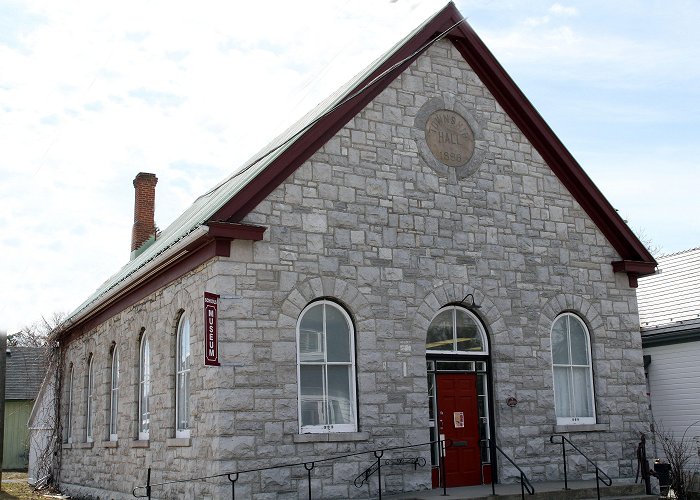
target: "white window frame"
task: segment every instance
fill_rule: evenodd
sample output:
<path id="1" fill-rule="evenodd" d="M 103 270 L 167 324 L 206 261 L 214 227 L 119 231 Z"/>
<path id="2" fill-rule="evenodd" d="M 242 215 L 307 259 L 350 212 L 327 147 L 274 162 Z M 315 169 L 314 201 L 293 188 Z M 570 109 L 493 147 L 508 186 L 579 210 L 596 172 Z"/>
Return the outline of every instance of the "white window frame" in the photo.
<path id="1" fill-rule="evenodd" d="M 87 372 L 86 397 L 86 442 L 93 442 L 93 427 L 94 419 L 92 413 L 94 410 L 93 397 L 94 399 L 93 388 L 94 379 L 93 366 L 93 361 L 94 357 L 91 353 L 88 359 Z"/>
<path id="2" fill-rule="evenodd" d="M 550 341 L 552 348 L 552 378 L 553 382 L 552 387 L 554 394 L 555 414 L 557 413 L 558 403 L 554 370 L 555 366 L 569 369 L 570 377 L 569 379 L 571 391 L 575 391 L 575 386 L 573 382 L 573 368 L 576 367 L 580 368 L 587 367 L 588 383 L 590 387 L 590 395 L 589 404 L 591 408 L 593 416 L 577 416 L 563 417 L 557 416 L 557 425 L 587 425 L 596 424 L 595 388 L 593 377 L 592 363 L 591 340 L 590 334 L 586 324 L 580 316 L 570 312 L 566 312 L 557 316 L 553 322 L 550 331 Z M 577 321 L 581 326 L 585 334 L 588 364 L 586 365 L 564 364 L 554 363 L 554 357 L 552 336 L 554 331 L 554 326 L 559 321 L 566 321 L 567 327 L 567 342 L 569 350 L 569 358 L 573 359 L 571 354 L 570 327 L 570 321 Z M 575 400 L 575 393 L 572 392 L 569 396 L 569 400 L 573 403 Z"/>
<path id="3" fill-rule="evenodd" d="M 73 440 L 73 394 L 74 372 L 74 367 L 71 362 L 69 373 L 68 396 L 67 424 L 67 442 L 72 444 Z"/>
<path id="4" fill-rule="evenodd" d="M 150 344 L 148 334 L 145 332 L 142 336 L 140 345 L 139 368 L 139 390 L 138 413 L 138 420 L 139 440 L 149 440 L 150 434 L 150 392 L 151 382 L 150 377 L 151 367 Z M 144 423 L 144 409 L 148 414 L 146 421 Z"/>
<path id="5" fill-rule="evenodd" d="M 355 328 L 350 316 L 345 309 L 335 302 L 328 300 L 319 300 L 308 304 L 299 316 L 297 323 L 297 390 L 299 434 L 318 433 L 330 433 L 357 432 L 357 393 L 355 347 Z M 324 379 L 323 384 L 324 394 L 327 390 L 327 366 L 350 366 L 350 400 L 353 417 L 353 422 L 349 424 L 302 425 L 301 380 L 301 365 L 318 365 L 323 366 Z M 323 361 L 315 362 L 301 362 L 300 325 L 305 314 L 311 309 L 319 306 L 323 306 L 323 342 L 324 346 Z M 341 313 L 348 325 L 350 346 L 350 362 L 328 362 L 326 344 L 326 307 L 332 307 Z M 323 402 L 328 405 L 327 393 Z M 327 405 L 326 414 L 328 415 L 330 411 Z"/>
<path id="6" fill-rule="evenodd" d="M 190 397 L 189 384 L 191 361 L 191 352 L 190 348 L 191 338 L 191 328 L 189 319 L 184 313 L 179 320 L 177 333 L 176 362 L 176 395 L 175 416 L 176 438 L 189 438 L 191 433 L 189 418 L 189 399 Z M 181 358 L 181 350 L 184 345 L 182 335 L 185 328 L 187 333 L 187 340 L 186 344 L 187 352 L 187 366 L 183 366 Z M 181 402 L 183 398 L 187 401 L 187 405 L 186 426 L 181 426 L 182 416 L 180 413 Z M 180 388 L 182 379 L 187 379 L 187 384 L 181 384 L 187 387 L 187 392 L 183 395 Z"/>
<path id="7" fill-rule="evenodd" d="M 441 314 L 446 311 L 452 311 L 452 322 L 453 348 L 449 350 L 425 349 L 427 354 L 452 354 L 476 356 L 488 356 L 489 352 L 489 347 L 486 332 L 480 319 L 468 308 L 457 305 L 449 305 L 440 309 L 432 318 L 428 328 L 428 332 L 435 319 Z M 481 339 L 483 351 L 462 351 L 455 348 L 457 341 L 456 337 L 457 333 L 457 310 L 467 314 L 475 323 Z M 426 343 L 427 341 L 427 331 L 426 333 Z"/>
<path id="8" fill-rule="evenodd" d="M 118 441 L 118 417 L 119 395 L 119 354 L 118 347 L 115 346 L 112 354 L 111 373 L 110 400 L 109 441 Z"/>

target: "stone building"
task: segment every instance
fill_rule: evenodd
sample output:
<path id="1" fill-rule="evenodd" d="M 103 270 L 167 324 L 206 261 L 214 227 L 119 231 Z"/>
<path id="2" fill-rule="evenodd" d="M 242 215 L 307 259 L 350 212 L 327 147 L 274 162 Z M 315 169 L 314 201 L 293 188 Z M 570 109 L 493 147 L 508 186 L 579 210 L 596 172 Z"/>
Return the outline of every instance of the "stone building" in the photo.
<path id="1" fill-rule="evenodd" d="M 450 3 L 226 180 L 202 196 L 168 228 L 133 251 L 134 258 L 71 315 L 59 335 L 63 355 L 61 489 L 73 495 L 127 498 L 135 485 L 145 484 L 148 467 L 154 484 L 386 448 L 423 444 L 443 436 L 453 444 L 446 451 L 444 471 L 448 486 L 513 480 L 513 472 L 490 444 L 495 442 L 534 479 L 560 478 L 561 462 L 549 435 L 559 431 L 583 447 L 611 477 L 632 476 L 637 433 L 649 425 L 635 289 L 638 277 L 654 272 L 656 263 L 458 12 Z M 372 453 L 320 464 L 312 472 L 311 487 L 318 498 L 366 497 L 376 492 L 377 474 L 359 489 L 352 481 L 374 462 Z M 240 474 L 235 488 L 242 498 L 306 498 L 307 470 L 299 466 Z M 386 465 L 381 472 L 384 491 L 406 491 L 438 485 L 438 447 L 426 445 L 387 453 L 385 457 L 424 457 L 427 466 Z M 226 476 L 153 487 L 154 498 L 217 498 L 231 495 Z M 156 178 L 140 173 L 135 180 L 137 207 Z"/>

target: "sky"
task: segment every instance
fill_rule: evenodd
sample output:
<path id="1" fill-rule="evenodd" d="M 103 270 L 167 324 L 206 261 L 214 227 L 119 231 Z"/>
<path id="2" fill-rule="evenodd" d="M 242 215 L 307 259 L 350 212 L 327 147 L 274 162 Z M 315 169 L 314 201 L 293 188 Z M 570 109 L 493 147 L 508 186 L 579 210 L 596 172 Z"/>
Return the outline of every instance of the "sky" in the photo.
<path id="1" fill-rule="evenodd" d="M 134 197 L 132 180 L 141 171 L 157 174 L 156 224 L 164 229 L 199 196 L 237 168 L 263 146 L 445 4 L 435 0 L 314 0 L 250 2 L 154 2 L 145 0 L 124 2 L 0 0 L 0 328 L 11 333 L 56 312 L 71 312 L 129 259 Z M 599 1 L 477 0 L 456 2 L 457 7 L 581 165 L 631 227 L 663 255 L 700 246 L 700 29 L 700 3 L 693 0 Z"/>

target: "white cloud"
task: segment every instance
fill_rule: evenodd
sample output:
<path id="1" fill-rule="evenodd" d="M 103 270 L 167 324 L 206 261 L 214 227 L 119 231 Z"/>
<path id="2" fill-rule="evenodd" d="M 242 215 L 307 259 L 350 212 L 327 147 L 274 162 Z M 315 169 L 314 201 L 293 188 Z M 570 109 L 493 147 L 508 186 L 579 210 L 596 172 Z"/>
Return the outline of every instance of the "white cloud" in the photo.
<path id="1" fill-rule="evenodd" d="M 574 7 L 570 7 L 564 6 L 558 3 L 554 3 L 549 9 L 549 12 L 556 15 L 570 16 L 574 16 L 578 15 L 578 9 Z"/>

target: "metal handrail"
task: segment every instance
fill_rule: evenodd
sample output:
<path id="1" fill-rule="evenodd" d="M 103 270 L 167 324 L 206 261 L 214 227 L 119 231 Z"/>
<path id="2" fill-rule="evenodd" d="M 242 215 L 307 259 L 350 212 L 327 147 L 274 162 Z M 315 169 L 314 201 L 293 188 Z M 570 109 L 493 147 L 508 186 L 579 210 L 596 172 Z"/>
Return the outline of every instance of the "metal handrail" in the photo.
<path id="1" fill-rule="evenodd" d="M 558 434 L 550 435 L 550 443 L 555 444 L 554 438 L 561 438 L 562 451 L 564 470 L 565 490 L 568 490 L 568 477 L 567 472 L 566 449 L 565 443 L 568 443 L 572 447 L 592 465 L 593 465 L 596 471 L 596 480 L 597 498 L 600 500 L 600 480 L 607 486 L 611 486 L 612 480 L 603 470 L 598 467 L 596 463 L 592 461 L 589 457 L 564 435 Z"/>
<path id="2" fill-rule="evenodd" d="M 530 495 L 534 495 L 535 491 L 534 487 L 522 469 L 492 440 L 487 438 L 482 440 L 482 442 L 486 442 L 487 446 L 492 446 L 505 457 L 508 462 L 512 465 L 520 472 L 521 494 L 521 498 L 524 500 L 525 496 L 525 490 Z M 495 497 L 496 494 L 495 489 L 495 483 L 492 478 L 491 484 L 492 486 L 492 493 Z"/>
<path id="3" fill-rule="evenodd" d="M 311 471 L 320 463 L 332 461 L 350 457 L 363 455 L 372 453 L 377 460 L 379 478 L 379 498 L 381 498 L 381 458 L 386 451 L 390 451 L 399 450 L 437 444 L 443 447 L 448 447 L 452 444 L 450 440 L 437 440 L 411 445 L 401 446 L 377 449 L 373 449 L 331 457 L 291 463 L 283 463 L 267 467 L 262 467 L 256 468 L 185 479 L 168 481 L 157 483 L 151 483 L 151 471 L 150 467 L 148 468 L 147 479 L 147 484 L 136 486 L 132 489 L 132 495 L 137 498 L 151 498 L 151 492 L 154 487 L 160 487 L 173 484 L 207 480 L 217 478 L 227 478 L 231 484 L 232 490 L 232 499 L 235 499 L 235 486 L 241 474 L 261 471 L 304 466 L 307 473 L 308 491 L 308 498 L 311 499 Z M 142 494 L 137 494 L 137 490 L 144 490 Z"/>

